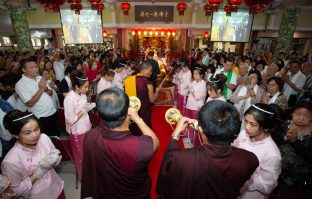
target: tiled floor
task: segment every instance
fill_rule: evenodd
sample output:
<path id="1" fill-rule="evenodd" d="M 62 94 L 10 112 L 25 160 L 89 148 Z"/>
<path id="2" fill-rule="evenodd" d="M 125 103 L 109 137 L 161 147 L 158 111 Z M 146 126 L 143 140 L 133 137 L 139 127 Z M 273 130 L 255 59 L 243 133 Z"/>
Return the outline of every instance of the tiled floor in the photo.
<path id="1" fill-rule="evenodd" d="M 67 161 L 65 162 L 61 162 L 60 166 L 58 167 L 57 171 L 59 175 L 64 182 L 64 189 L 66 197 L 66 199 L 80 199 L 80 183 L 78 180 L 78 189 L 76 189 L 76 175 L 74 165 L 71 161 Z"/>

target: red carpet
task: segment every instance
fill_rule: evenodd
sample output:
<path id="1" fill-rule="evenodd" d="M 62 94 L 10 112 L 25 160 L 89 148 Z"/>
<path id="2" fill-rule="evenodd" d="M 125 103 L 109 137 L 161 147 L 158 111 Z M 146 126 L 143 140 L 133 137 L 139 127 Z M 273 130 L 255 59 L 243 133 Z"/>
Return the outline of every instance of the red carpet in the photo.
<path id="1" fill-rule="evenodd" d="M 158 177 L 159 170 L 163 157 L 163 155 L 171 139 L 171 135 L 173 131 L 169 124 L 165 121 L 164 117 L 166 110 L 172 107 L 159 106 L 155 106 L 152 110 L 152 126 L 153 130 L 156 134 L 158 137 L 160 141 L 160 146 L 158 150 L 155 154 L 149 166 L 149 175 L 151 176 L 152 182 L 151 195 L 151 199 L 159 199 L 158 195 L 155 190 Z"/>

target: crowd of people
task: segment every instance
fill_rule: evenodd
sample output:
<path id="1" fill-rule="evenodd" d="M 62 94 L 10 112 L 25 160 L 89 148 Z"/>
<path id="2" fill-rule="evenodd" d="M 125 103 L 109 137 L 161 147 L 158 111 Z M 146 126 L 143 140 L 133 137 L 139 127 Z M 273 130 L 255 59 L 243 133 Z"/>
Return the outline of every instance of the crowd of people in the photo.
<path id="1" fill-rule="evenodd" d="M 0 189 L 1 194 L 13 198 L 44 198 L 47 194 L 51 198 L 65 198 L 64 184 L 54 169 L 61 160 L 60 151 L 56 149 L 51 141 L 50 136 L 59 136 L 61 132 L 58 122 L 62 115 L 65 119 L 65 130 L 68 134 L 73 152 L 74 163 L 81 185 L 81 198 L 150 198 L 151 182 L 147 168 L 160 143 L 152 125 L 152 107 L 162 86 L 158 84 L 157 77 L 160 72 L 158 62 L 153 60 L 154 51 L 149 52 L 147 57 L 131 60 L 118 49 L 105 51 L 87 49 L 69 48 L 65 49 L 44 49 L 22 54 L 6 52 L 0 55 L 0 128 L 1 164 Z M 298 187 L 311 187 L 312 179 L 312 69 L 311 54 L 300 58 L 295 51 L 287 56 L 282 52 L 275 58 L 272 52 L 262 53 L 249 52 L 243 55 L 222 51 L 216 51 L 206 48 L 192 50 L 173 60 L 168 60 L 167 72 L 174 87 L 174 105 L 182 114 L 172 134 L 172 138 L 163 157 L 158 179 L 156 192 L 163 198 L 268 198 L 275 188 L 277 192 Z M 141 102 L 141 108 L 137 111 L 129 105 L 129 96 L 137 96 Z M 98 114 L 101 121 L 95 124 L 91 119 L 90 112 Z M 185 149 L 181 149 L 178 142 L 182 137 Z M 198 127 L 194 128 L 194 123 L 198 121 Z"/>

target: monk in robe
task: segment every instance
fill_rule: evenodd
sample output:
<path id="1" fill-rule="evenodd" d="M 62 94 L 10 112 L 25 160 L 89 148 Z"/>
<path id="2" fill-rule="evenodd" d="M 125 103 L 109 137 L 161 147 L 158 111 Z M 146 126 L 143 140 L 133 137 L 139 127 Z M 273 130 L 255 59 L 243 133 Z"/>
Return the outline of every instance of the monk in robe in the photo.
<path id="1" fill-rule="evenodd" d="M 173 133 L 172 138 L 166 150 L 159 173 L 157 189 L 161 199 L 210 199 L 234 199 L 240 195 L 240 189 L 253 173 L 259 164 L 257 157 L 251 152 L 230 146 L 234 138 L 234 134 L 239 132 L 240 128 L 239 115 L 235 107 L 226 102 L 215 100 L 207 103 L 199 110 L 198 131 L 203 144 L 200 148 L 194 148 L 181 150 L 178 142 L 180 134 L 189 125 L 193 124 L 194 120 L 183 117 L 179 120 Z"/>
<path id="2" fill-rule="evenodd" d="M 136 75 L 131 76 L 125 79 L 125 92 L 126 92 L 128 96 L 135 96 L 139 98 L 141 102 L 141 107 L 139 111 L 138 112 L 139 115 L 150 128 L 152 127 L 151 124 L 151 105 L 155 100 L 159 91 L 159 88 L 157 88 L 155 94 L 154 92 L 154 88 L 153 84 L 147 79 L 152 75 L 153 68 L 151 64 L 147 62 L 144 62 L 140 65 L 139 70 L 140 72 Z M 139 129 L 136 124 L 132 124 L 130 129 L 135 132 L 138 132 Z M 139 135 L 141 134 L 140 132 Z"/>
<path id="3" fill-rule="evenodd" d="M 103 123 L 105 127 L 93 129 L 86 133 L 84 143 L 84 154 L 82 175 L 81 188 L 81 198 L 91 197 L 94 199 L 120 198 L 135 199 L 142 199 L 149 198 L 151 182 L 148 172 L 148 165 L 152 158 L 154 153 L 159 148 L 159 141 L 157 137 L 154 133 L 145 123 L 135 110 L 129 106 L 129 98 L 120 88 L 110 88 L 104 90 L 99 94 L 96 102 L 96 106 Z M 130 120 L 138 125 L 143 134 L 140 136 L 134 136 L 129 130 Z"/>

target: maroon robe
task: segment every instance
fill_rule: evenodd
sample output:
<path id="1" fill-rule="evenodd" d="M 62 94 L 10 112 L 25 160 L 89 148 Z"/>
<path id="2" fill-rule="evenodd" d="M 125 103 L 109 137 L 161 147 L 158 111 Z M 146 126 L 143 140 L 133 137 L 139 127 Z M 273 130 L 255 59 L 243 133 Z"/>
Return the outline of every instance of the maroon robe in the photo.
<path id="1" fill-rule="evenodd" d="M 139 111 L 138 110 L 138 114 L 149 127 L 152 128 L 151 121 L 151 104 L 149 99 L 148 88 L 148 84 L 152 84 L 151 83 L 146 77 L 142 76 L 137 76 L 136 79 L 136 93 L 141 102 L 141 107 Z M 138 127 L 135 123 L 131 123 L 130 129 L 132 130 L 130 131 L 135 133 L 135 135 L 141 135 L 142 133 Z"/>
<path id="2" fill-rule="evenodd" d="M 165 153 L 158 177 L 157 190 L 161 199 L 194 199 L 209 199 L 234 199 L 240 195 L 240 189 L 253 173 L 258 166 L 259 163 L 257 158 L 253 153 L 240 149 L 229 146 L 221 147 L 210 145 L 203 145 L 202 147 L 195 149 L 180 150 L 178 141 L 172 140 L 169 144 Z"/>
<path id="3" fill-rule="evenodd" d="M 128 131 L 114 131 L 107 129 L 96 128 L 91 130 L 85 135 L 84 142 L 84 154 L 81 187 L 81 198 L 92 197 L 95 199 L 102 199 L 110 198 L 115 199 L 123 198 L 136 199 L 149 198 L 151 183 L 147 167 L 154 153 L 152 138 L 144 135 L 140 136 L 134 136 Z"/>

